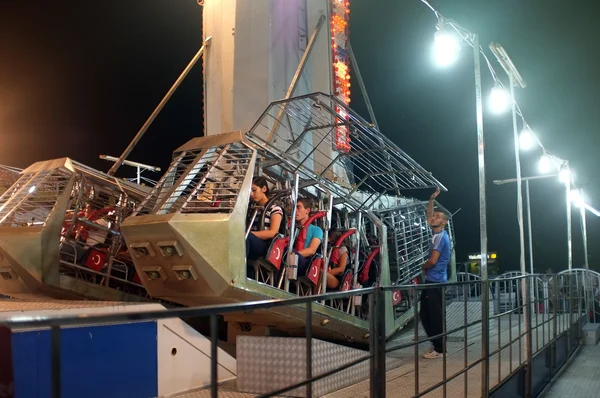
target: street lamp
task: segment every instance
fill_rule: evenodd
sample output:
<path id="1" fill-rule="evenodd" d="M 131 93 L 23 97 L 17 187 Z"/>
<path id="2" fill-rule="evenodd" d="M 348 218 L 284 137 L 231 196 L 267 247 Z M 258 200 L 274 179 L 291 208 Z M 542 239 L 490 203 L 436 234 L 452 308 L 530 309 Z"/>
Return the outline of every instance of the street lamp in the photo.
<path id="1" fill-rule="evenodd" d="M 578 191 L 569 189 L 568 194 L 567 210 L 568 232 L 568 243 L 569 251 L 568 256 L 570 265 L 569 270 L 572 266 L 571 235 L 571 204 L 581 208 L 584 213 L 586 209 L 595 215 L 600 217 L 600 211 L 595 209 L 585 202 L 583 194 Z M 546 179 L 559 177 L 558 173 L 540 176 L 527 177 L 520 179 L 526 183 L 526 192 L 525 196 L 528 218 L 528 227 L 530 272 L 533 273 L 533 256 L 532 233 L 531 213 L 529 181 L 534 180 Z M 582 220 L 584 231 L 584 250 L 586 254 L 586 266 L 587 264 L 587 234 L 585 230 L 585 215 L 582 215 Z M 504 180 L 495 180 L 494 185 L 503 185 L 509 183 L 517 183 L 519 179 L 508 179 Z M 566 180 L 570 183 L 570 179 Z"/>
<path id="2" fill-rule="evenodd" d="M 480 223 L 481 269 L 481 276 L 482 280 L 487 280 L 487 226 L 485 180 L 484 140 L 483 127 L 483 110 L 480 53 L 479 38 L 477 34 L 471 32 L 457 24 L 453 21 L 445 19 L 426 2 L 423 2 L 427 5 L 435 12 L 438 18 L 437 31 L 434 38 L 434 44 L 435 58 L 438 64 L 442 66 L 446 66 L 455 61 L 458 56 L 460 45 L 459 38 L 468 44 L 473 48 L 475 88 L 476 106 L 476 116 L 478 151 L 478 168 Z"/>
<path id="3" fill-rule="evenodd" d="M 559 179 L 562 183 L 567 184 L 574 179 L 572 173 L 567 166 L 563 166 L 559 172 Z"/>
<path id="4" fill-rule="evenodd" d="M 552 168 L 552 162 L 550 158 L 547 154 L 543 154 L 540 159 L 538 165 L 538 166 L 540 173 L 544 174 L 550 172 Z"/>
<path id="5" fill-rule="evenodd" d="M 519 141 L 520 149 L 524 151 L 526 151 L 531 150 L 534 146 L 535 142 L 534 140 L 533 133 L 527 128 L 526 128 L 521 131 L 519 138 Z"/>
<path id="6" fill-rule="evenodd" d="M 503 113 L 507 110 L 510 100 L 509 96 L 505 89 L 499 85 L 495 85 L 490 94 L 489 100 L 489 104 L 490 110 L 494 113 L 498 114 Z"/>
<path id="7" fill-rule="evenodd" d="M 487 217 L 485 163 L 485 158 L 483 126 L 483 109 L 480 53 L 480 47 L 478 35 L 467 30 L 452 21 L 446 20 L 426 1 L 422 0 L 429 8 L 433 10 L 438 18 L 438 33 L 446 25 L 450 26 L 464 42 L 468 43 L 473 48 L 475 85 L 477 138 L 478 158 L 479 209 L 480 217 L 481 278 L 485 285 L 488 281 L 487 258 L 488 260 L 487 245 Z M 438 41 L 439 46 L 436 46 L 441 56 L 436 59 L 448 60 L 453 59 L 446 55 L 457 48 L 450 40 L 444 39 Z M 482 393 L 486 395 L 489 388 L 489 361 L 484 361 L 481 368 L 482 374 Z M 486 353 L 489 349 L 489 331 L 486 326 L 483 332 L 482 341 L 482 351 Z M 482 305 L 485 309 L 489 304 L 489 294 L 482 294 Z M 482 324 L 486 325 L 489 323 L 487 310 L 482 313 Z M 445 43 L 449 47 L 448 52 L 442 51 L 441 44 Z M 442 54 L 446 54 L 445 58 Z"/>
<path id="8" fill-rule="evenodd" d="M 446 67 L 454 63 L 458 57 L 458 54 L 460 50 L 460 39 L 455 32 L 440 26 L 440 29 L 435 33 L 434 40 L 434 58 L 437 64 L 442 67 Z"/>
<path id="9" fill-rule="evenodd" d="M 517 212 L 519 229 L 520 247 L 520 267 L 522 275 L 526 273 L 525 252 L 523 216 L 523 207 L 520 158 L 520 149 L 526 146 L 532 147 L 533 143 L 533 134 L 526 128 L 519 136 L 517 122 L 516 103 L 514 90 L 516 85 L 525 89 L 526 84 L 503 47 L 492 42 L 489 46 L 491 50 L 509 78 L 510 90 L 510 96 L 513 126 L 513 134 L 517 184 Z M 523 294 L 525 294 L 525 286 L 523 283 Z M 533 274 L 533 265 L 530 272 Z M 504 94 L 507 91 L 503 90 Z"/>

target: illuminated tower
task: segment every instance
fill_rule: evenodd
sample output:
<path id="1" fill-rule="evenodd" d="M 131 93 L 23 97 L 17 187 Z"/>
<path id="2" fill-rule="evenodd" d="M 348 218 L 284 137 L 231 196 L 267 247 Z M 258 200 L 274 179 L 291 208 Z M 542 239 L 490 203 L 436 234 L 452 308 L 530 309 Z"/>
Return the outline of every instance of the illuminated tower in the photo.
<path id="1" fill-rule="evenodd" d="M 296 75 L 297 83 L 291 97 L 317 92 L 336 95 L 343 103 L 350 104 L 350 81 L 348 39 L 349 2 L 345 0 L 205 0 L 203 14 L 204 40 L 211 39 L 204 56 L 204 90 L 205 134 L 210 135 L 237 130 L 248 131 L 271 102 L 285 98 Z M 340 126 L 334 132 L 334 144 L 326 148 L 320 148 L 318 156 L 334 157 L 336 152 L 347 152 L 348 138 L 346 127 Z M 311 140 L 308 136 L 303 145 L 311 145 Z M 343 118 L 345 112 L 336 109 Z"/>

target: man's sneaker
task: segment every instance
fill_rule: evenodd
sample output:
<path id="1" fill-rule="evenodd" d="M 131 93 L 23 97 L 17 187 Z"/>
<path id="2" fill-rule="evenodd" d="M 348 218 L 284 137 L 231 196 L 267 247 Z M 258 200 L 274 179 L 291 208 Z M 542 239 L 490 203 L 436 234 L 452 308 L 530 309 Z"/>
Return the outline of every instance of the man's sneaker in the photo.
<path id="1" fill-rule="evenodd" d="M 434 359 L 443 358 L 445 354 L 441 353 L 440 353 L 434 350 L 430 351 L 432 352 L 426 352 L 423 356 L 423 358 L 428 359 Z"/>

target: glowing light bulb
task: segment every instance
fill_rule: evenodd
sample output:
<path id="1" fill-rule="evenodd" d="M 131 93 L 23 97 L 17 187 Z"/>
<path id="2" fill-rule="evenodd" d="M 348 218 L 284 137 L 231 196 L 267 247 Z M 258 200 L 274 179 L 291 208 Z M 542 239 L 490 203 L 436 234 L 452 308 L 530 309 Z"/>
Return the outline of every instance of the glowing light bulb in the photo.
<path id="1" fill-rule="evenodd" d="M 519 139 L 520 148 L 525 151 L 529 150 L 533 148 L 535 142 L 534 140 L 533 133 L 528 129 L 524 129 L 521 133 Z"/>
<path id="2" fill-rule="evenodd" d="M 457 35 L 450 31 L 442 29 L 437 31 L 434 38 L 434 46 L 433 48 L 435 61 L 439 66 L 444 67 L 448 66 L 454 63 L 458 57 L 458 54 L 460 50 L 460 40 Z"/>
<path id="3" fill-rule="evenodd" d="M 566 184 L 570 183 L 571 180 L 572 182 L 572 174 L 570 170 L 568 168 L 564 167 L 559 171 L 559 179 L 562 183 Z"/>
<path id="4" fill-rule="evenodd" d="M 573 190 L 570 192 L 571 198 L 571 202 L 578 208 L 579 208 L 585 204 L 585 201 L 582 194 L 581 194 L 579 190 Z"/>
<path id="5" fill-rule="evenodd" d="M 552 167 L 552 162 L 548 155 L 544 154 L 540 159 L 538 165 L 539 171 L 542 173 L 549 173 Z"/>
<path id="6" fill-rule="evenodd" d="M 510 102 L 510 98 L 507 92 L 503 88 L 499 86 L 495 86 L 492 90 L 490 95 L 489 102 L 490 110 L 495 113 L 501 113 L 505 112 L 508 108 Z"/>

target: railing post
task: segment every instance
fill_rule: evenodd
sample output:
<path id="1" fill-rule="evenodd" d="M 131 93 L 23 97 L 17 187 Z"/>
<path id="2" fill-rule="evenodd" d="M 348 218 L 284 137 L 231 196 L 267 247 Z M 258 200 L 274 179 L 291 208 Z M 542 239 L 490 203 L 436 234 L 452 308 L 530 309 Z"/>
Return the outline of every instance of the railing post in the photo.
<path id="1" fill-rule="evenodd" d="M 218 357 L 217 359 L 218 352 L 218 348 L 217 344 L 218 340 L 218 319 L 216 315 L 210 315 L 210 328 L 211 350 L 211 370 L 210 374 L 211 380 L 211 398 L 218 398 Z"/>
<path id="2" fill-rule="evenodd" d="M 555 274 L 552 278 L 554 282 L 553 285 L 553 295 L 552 299 L 553 305 L 553 335 L 552 339 L 553 341 L 551 350 L 552 356 L 552 373 L 554 377 L 556 369 L 557 348 L 558 328 L 558 323 L 557 319 L 558 309 L 558 276 Z"/>
<path id="3" fill-rule="evenodd" d="M 385 326 L 385 293 L 381 287 L 375 287 L 372 297 L 373 305 L 369 306 L 374 310 L 371 313 L 371 337 L 372 335 L 371 353 L 373 356 L 371 360 L 371 398 L 386 397 L 386 383 Z"/>
<path id="4" fill-rule="evenodd" d="M 312 379 L 312 302 L 310 301 L 306 303 L 305 325 L 306 335 L 306 376 L 307 380 Z M 312 381 L 306 387 L 306 398 L 312 398 Z"/>
<path id="5" fill-rule="evenodd" d="M 532 316 L 531 295 L 529 295 L 531 279 L 534 276 L 527 276 L 522 282 L 523 289 L 522 290 L 524 299 L 525 323 L 525 331 L 526 339 L 525 343 L 526 349 L 526 369 L 525 392 L 525 397 L 532 397 L 532 353 Z"/>
<path id="6" fill-rule="evenodd" d="M 572 296 L 572 279 L 574 274 L 571 272 L 569 272 L 567 280 L 568 282 L 568 287 L 567 291 L 568 297 L 566 301 L 567 303 L 568 315 L 567 320 L 568 318 L 567 333 L 567 358 L 569 358 L 571 354 L 573 347 L 572 348 L 573 334 L 572 327 L 573 323 L 572 318 L 573 309 Z"/>
<path id="7" fill-rule="evenodd" d="M 482 305 L 482 358 L 481 387 L 482 389 L 481 394 L 482 398 L 487 398 L 489 395 L 489 370 L 490 364 L 489 359 L 489 296 L 490 292 L 489 285 L 489 281 L 487 278 L 483 280 Z"/>
<path id="8" fill-rule="evenodd" d="M 413 309 L 414 313 L 413 317 L 414 321 L 414 361 L 414 372 L 415 390 L 414 394 L 415 396 L 419 395 L 420 385 L 419 362 L 419 330 L 420 318 L 418 308 L 418 284 L 414 284 L 412 289 L 413 293 Z"/>

